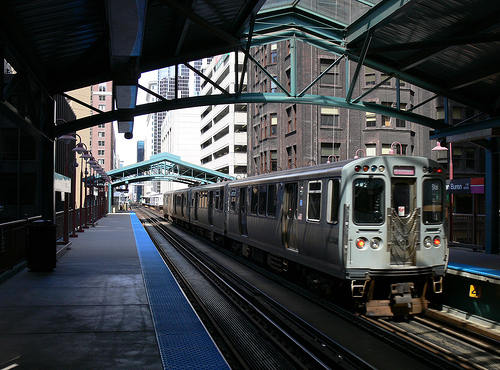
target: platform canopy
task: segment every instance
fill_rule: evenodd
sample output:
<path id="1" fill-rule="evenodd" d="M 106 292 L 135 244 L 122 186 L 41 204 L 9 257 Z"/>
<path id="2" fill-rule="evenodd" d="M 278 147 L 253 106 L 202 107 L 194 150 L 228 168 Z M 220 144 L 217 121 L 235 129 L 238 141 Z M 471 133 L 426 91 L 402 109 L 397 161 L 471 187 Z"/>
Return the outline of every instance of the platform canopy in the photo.
<path id="1" fill-rule="evenodd" d="M 436 135 L 446 136 L 480 131 L 487 136 L 499 136 L 500 90 L 500 2 L 496 0 L 258 0 L 214 0 L 206 1 L 150 0 L 3 0 L 0 4 L 0 53 L 17 72 L 0 96 L 0 112 L 35 135 L 49 138 L 106 122 L 133 122 L 133 117 L 155 112 L 209 104 L 268 102 L 323 104 L 375 112 L 423 124 L 436 130 Z M 139 88 L 138 81 L 140 73 L 239 50 L 245 54 L 245 69 L 253 62 L 249 50 L 253 46 L 291 39 L 306 42 L 348 59 L 381 71 L 389 76 L 403 80 L 481 111 L 486 118 L 454 124 L 416 115 L 412 112 L 363 101 L 362 97 L 352 96 L 352 87 L 358 82 L 359 70 L 345 82 L 349 88 L 345 97 L 333 99 L 313 96 L 293 89 L 277 93 L 248 94 L 239 86 L 236 92 L 225 91 L 208 99 L 204 97 L 167 100 L 160 97 L 156 103 L 137 106 L 135 99 Z M 43 106 L 50 104 L 50 96 L 106 81 L 113 81 L 115 109 L 109 112 L 96 112 L 90 117 L 68 122 L 50 122 L 55 128 L 46 127 L 47 114 Z M 21 102 L 13 100 L 14 92 L 23 88 L 26 96 Z"/>
<path id="2" fill-rule="evenodd" d="M 162 153 L 153 156 L 148 160 L 131 165 L 108 171 L 107 174 L 111 181 L 111 186 L 116 187 L 136 182 L 157 180 L 158 181 L 172 181 L 186 184 L 191 186 L 207 184 L 225 181 L 233 179 L 232 177 L 220 172 L 207 169 L 181 160 L 179 156 L 167 153 Z"/>

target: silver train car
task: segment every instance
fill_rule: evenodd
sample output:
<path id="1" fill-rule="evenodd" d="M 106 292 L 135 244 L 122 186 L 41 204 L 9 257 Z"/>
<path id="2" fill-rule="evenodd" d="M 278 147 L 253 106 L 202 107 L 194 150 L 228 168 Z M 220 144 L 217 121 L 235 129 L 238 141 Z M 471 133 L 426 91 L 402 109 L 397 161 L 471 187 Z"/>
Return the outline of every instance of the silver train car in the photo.
<path id="1" fill-rule="evenodd" d="M 228 182 L 178 190 L 164 194 L 164 216 L 174 222 L 187 226 L 211 240 L 230 247 L 237 253 L 286 275 L 292 280 L 304 280 L 313 291 L 342 300 L 348 300 L 370 316 L 394 316 L 418 314 L 428 308 L 428 296 L 440 293 L 448 259 L 445 202 L 445 177 L 439 164 L 427 158 L 388 155 L 375 157 L 367 157 L 271 173 Z"/>

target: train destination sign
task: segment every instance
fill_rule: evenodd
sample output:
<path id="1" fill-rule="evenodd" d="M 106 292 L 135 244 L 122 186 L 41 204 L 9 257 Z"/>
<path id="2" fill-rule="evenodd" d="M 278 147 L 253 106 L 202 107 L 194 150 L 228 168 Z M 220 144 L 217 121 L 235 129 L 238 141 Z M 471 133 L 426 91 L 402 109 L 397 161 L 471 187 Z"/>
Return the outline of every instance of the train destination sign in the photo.
<path id="1" fill-rule="evenodd" d="M 447 193 L 456 194 L 484 194 L 484 178 L 471 178 L 467 179 L 457 179 L 447 180 L 446 189 Z"/>

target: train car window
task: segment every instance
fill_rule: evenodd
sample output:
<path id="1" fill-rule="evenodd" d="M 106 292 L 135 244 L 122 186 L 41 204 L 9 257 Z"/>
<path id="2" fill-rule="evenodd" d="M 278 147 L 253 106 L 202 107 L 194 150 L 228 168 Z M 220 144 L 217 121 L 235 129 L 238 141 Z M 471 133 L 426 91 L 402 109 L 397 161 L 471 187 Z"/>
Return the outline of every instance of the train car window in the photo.
<path id="1" fill-rule="evenodd" d="M 262 185 L 260 186 L 259 187 L 259 215 L 265 215 L 267 206 L 267 187 L 266 185 Z"/>
<path id="2" fill-rule="evenodd" d="M 218 210 L 219 208 L 219 201 L 220 193 L 219 191 L 215 191 L 214 194 L 214 208 Z"/>
<path id="3" fill-rule="evenodd" d="M 224 193 L 224 188 L 221 188 L 220 193 L 220 200 L 219 204 L 220 208 L 218 208 L 222 211 L 224 211 L 224 197 L 225 191 Z"/>
<path id="4" fill-rule="evenodd" d="M 399 217 L 406 217 L 410 214 L 411 210 L 411 202 L 410 185 L 407 183 L 394 183 L 392 191 L 393 202 L 393 206 Z"/>
<path id="5" fill-rule="evenodd" d="M 307 221 L 319 221 L 321 213 L 321 195 L 322 183 L 323 182 L 319 181 L 314 182 L 308 182 L 308 189 L 307 212 Z"/>
<path id="6" fill-rule="evenodd" d="M 444 202 L 443 189 L 442 182 L 438 180 L 426 180 L 423 184 L 423 224 L 437 224 L 443 221 Z"/>
<path id="7" fill-rule="evenodd" d="M 229 189 L 230 193 L 230 211 L 233 211 L 233 213 L 236 209 L 237 193 L 237 189 L 235 188 L 231 188 Z"/>
<path id="8" fill-rule="evenodd" d="M 257 214 L 258 204 L 258 190 L 257 186 L 253 186 L 251 189 L 251 203 L 250 212 L 253 214 Z"/>
<path id="9" fill-rule="evenodd" d="M 337 178 L 333 180 L 329 180 L 328 185 L 328 189 L 327 212 L 327 222 L 332 223 L 338 223 L 338 219 L 340 202 L 340 182 Z"/>
<path id="10" fill-rule="evenodd" d="M 277 192 L 276 191 L 277 185 L 273 184 L 274 185 L 269 185 L 267 195 L 267 215 L 270 216 L 275 216 L 276 214 L 276 206 L 277 200 L 276 196 Z"/>
<path id="11" fill-rule="evenodd" d="M 384 179 L 368 178 L 360 178 L 354 180 L 353 184 L 354 188 L 353 191 L 354 197 L 353 218 L 355 223 L 368 224 L 382 224 L 384 220 L 384 211 L 385 207 L 384 196 Z"/>

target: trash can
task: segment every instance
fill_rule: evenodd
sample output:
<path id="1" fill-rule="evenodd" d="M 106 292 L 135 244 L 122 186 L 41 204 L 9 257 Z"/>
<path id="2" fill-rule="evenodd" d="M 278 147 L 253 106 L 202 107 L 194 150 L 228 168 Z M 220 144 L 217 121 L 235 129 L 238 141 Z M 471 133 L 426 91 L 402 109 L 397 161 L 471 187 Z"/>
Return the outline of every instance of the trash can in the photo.
<path id="1" fill-rule="evenodd" d="M 38 220 L 28 225 L 27 255 L 28 265 L 28 269 L 31 271 L 52 271 L 56 266 L 56 225 L 49 220 Z"/>

